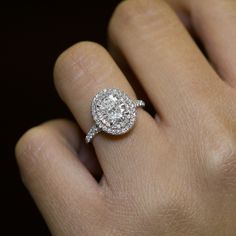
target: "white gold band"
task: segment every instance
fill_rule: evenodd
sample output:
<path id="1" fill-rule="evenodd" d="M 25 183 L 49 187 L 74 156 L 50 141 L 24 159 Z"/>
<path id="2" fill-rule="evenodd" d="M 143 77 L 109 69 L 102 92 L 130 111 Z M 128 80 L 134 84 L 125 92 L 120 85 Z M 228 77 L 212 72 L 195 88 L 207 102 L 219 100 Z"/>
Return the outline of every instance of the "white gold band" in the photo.
<path id="1" fill-rule="evenodd" d="M 145 102 L 142 100 L 136 100 L 134 101 L 135 107 L 144 107 L 145 106 Z"/>
<path id="2" fill-rule="evenodd" d="M 98 125 L 93 125 L 91 129 L 89 131 L 85 138 L 86 143 L 92 142 L 91 141 L 95 135 L 101 131 L 102 130 L 98 127 L 96 126 Z"/>

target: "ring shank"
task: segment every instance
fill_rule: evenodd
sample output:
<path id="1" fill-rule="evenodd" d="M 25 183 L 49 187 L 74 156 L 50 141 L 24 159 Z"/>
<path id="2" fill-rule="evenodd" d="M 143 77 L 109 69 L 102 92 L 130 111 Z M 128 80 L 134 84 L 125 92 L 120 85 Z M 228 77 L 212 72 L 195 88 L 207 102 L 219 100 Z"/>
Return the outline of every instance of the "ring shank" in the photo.
<path id="1" fill-rule="evenodd" d="M 144 107 L 145 106 L 145 102 L 142 100 L 135 100 L 133 101 L 136 108 L 139 107 Z"/>
<path id="2" fill-rule="evenodd" d="M 95 135 L 101 131 L 101 129 L 95 125 L 94 124 L 87 134 L 85 138 L 86 143 L 92 142 L 91 141 Z"/>

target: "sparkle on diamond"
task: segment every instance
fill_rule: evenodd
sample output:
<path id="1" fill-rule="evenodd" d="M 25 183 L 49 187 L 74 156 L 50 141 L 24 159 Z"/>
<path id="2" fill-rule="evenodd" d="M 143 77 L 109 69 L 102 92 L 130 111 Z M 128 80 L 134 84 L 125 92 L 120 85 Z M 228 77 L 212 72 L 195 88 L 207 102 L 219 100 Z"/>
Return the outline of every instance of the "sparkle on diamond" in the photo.
<path id="1" fill-rule="evenodd" d="M 107 89 L 100 92 L 95 98 L 93 102 L 92 109 L 92 113 L 95 121 L 101 129 L 102 128 L 105 132 L 115 134 L 121 134 L 126 132 L 133 126 L 135 119 L 136 113 L 135 108 L 133 103 L 126 94 L 117 89 Z"/>

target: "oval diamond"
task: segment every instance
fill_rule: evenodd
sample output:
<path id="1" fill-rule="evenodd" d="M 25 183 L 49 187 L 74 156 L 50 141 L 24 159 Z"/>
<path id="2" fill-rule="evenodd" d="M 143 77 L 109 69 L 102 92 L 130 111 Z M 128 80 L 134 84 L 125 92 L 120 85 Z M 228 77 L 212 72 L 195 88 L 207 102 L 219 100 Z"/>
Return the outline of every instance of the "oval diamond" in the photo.
<path id="1" fill-rule="evenodd" d="M 92 104 L 92 114 L 95 121 L 99 128 L 108 133 L 117 135 L 125 133 L 130 130 L 133 126 L 135 122 L 136 116 L 136 110 L 132 100 L 128 97 L 125 93 L 118 89 L 105 89 L 98 93 L 94 98 Z"/>

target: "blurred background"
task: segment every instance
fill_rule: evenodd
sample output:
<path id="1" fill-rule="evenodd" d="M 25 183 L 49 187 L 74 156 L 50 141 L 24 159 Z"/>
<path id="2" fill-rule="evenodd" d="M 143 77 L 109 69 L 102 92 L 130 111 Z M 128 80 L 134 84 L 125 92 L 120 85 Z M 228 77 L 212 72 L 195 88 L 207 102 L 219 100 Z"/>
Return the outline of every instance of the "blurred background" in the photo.
<path id="1" fill-rule="evenodd" d="M 29 128 L 47 120 L 60 117 L 71 117 L 69 112 L 56 93 L 53 84 L 53 79 L 52 74 L 54 62 L 61 52 L 78 41 L 87 40 L 95 41 L 106 46 L 106 30 L 109 19 L 115 7 L 121 1 L 105 0 L 77 0 L 76 2 L 68 1 L 53 2 L 47 1 L 31 1 L 27 2 L 21 1 L 11 2 L 7 5 L 1 5 L 1 30 L 1 51 L 0 55 L 1 71 L 0 99 L 1 103 L 1 137 L 0 151 L 1 185 L 1 206 L 0 235 L 20 235 L 29 236 L 41 235 L 46 236 L 50 234 L 42 218 L 30 196 L 21 181 L 14 155 L 14 146 L 20 136 Z"/>

